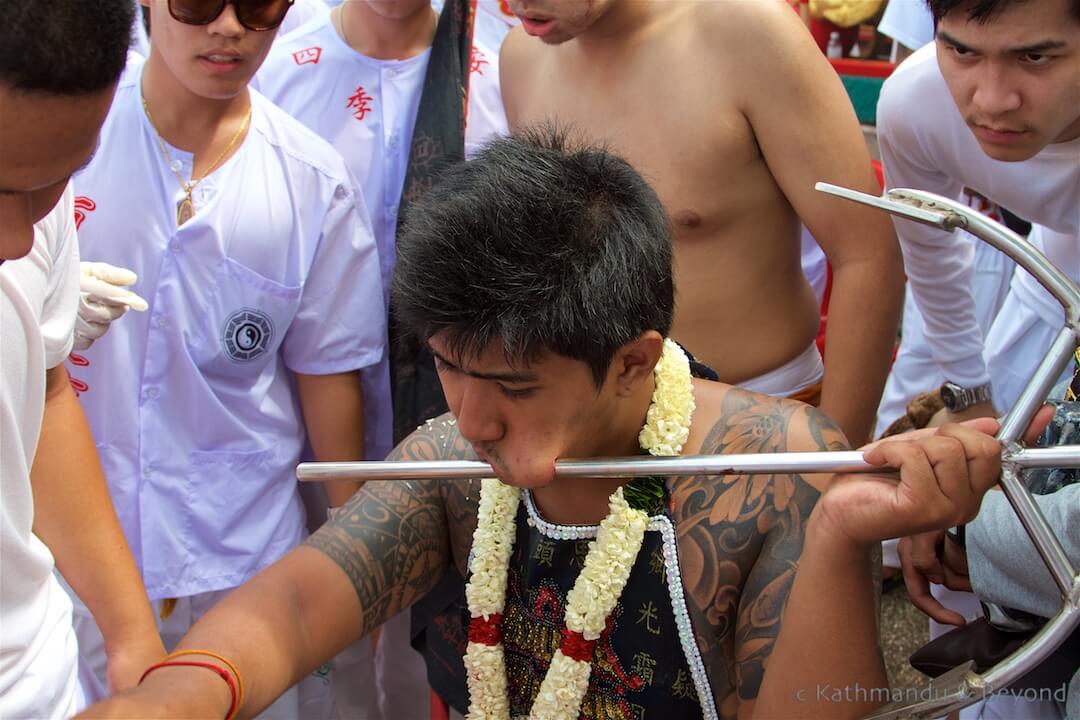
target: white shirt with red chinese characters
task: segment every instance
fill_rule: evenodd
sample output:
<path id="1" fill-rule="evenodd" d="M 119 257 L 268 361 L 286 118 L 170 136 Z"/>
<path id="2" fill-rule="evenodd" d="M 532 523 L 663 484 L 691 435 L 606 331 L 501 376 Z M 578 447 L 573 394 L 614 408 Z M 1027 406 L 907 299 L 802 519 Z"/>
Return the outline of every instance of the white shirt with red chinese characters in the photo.
<path id="1" fill-rule="evenodd" d="M 359 191 L 338 152 L 254 91 L 249 131 L 233 156 L 195 186 L 193 217 L 177 228 L 177 206 L 184 196 L 178 177 L 191 178 L 193 155 L 167 145 L 168 160 L 143 109 L 138 71 L 123 80 L 103 129 L 96 159 L 73 179 L 80 205 L 79 240 L 83 258 L 129 268 L 139 275 L 133 290 L 149 301 L 149 312 L 129 314 L 71 364 L 72 375 L 83 384 L 82 398 L 121 524 L 152 599 L 180 597 L 235 587 L 292 549 L 305 536 L 305 517 L 294 472 L 307 438 L 292 373 L 323 375 L 373 367 L 385 355 L 386 311 L 376 248 Z"/>
<path id="2" fill-rule="evenodd" d="M 2 566 L 0 577 L 0 718 L 67 718 L 76 711 L 76 641 L 72 626 L 72 603 L 54 576 L 54 556 L 33 532 L 34 509 L 30 470 L 37 448 L 45 406 L 46 370 L 60 365 L 71 351 L 79 290 L 79 258 L 73 213 L 73 195 L 70 184 L 54 209 L 35 225 L 33 244 L 28 255 L 0 263 L 0 325 L 3 335 L 0 371 L 0 547 Z"/>
<path id="3" fill-rule="evenodd" d="M 938 66 L 934 44 L 917 51 L 885 82 L 878 110 L 878 136 L 888 188 L 916 188 L 959 200 L 966 186 L 1036 226 L 1029 240 L 1074 281 L 1080 280 L 1080 148 L 1080 140 L 1050 144 L 1028 161 L 1003 163 L 986 156 L 954 103 Z M 1006 353 L 986 342 L 985 350 L 1003 370 L 989 373 L 973 297 L 973 246 L 960 235 L 910 221 L 895 220 L 911 290 L 925 321 L 925 339 L 945 378 L 968 388 L 993 380 L 997 409 L 1007 409 L 1015 398 L 1017 383 L 1028 376 L 1045 349 L 1023 347 L 1017 331 L 1003 332 L 1013 344 Z M 1004 317 L 1011 306 L 1023 306 L 1045 326 L 1030 342 L 1041 343 L 1063 321 L 1062 307 L 1025 271 L 1017 267 L 1007 300 L 994 326 L 1016 319 Z M 1009 392 L 999 393 L 999 378 L 1008 378 Z"/>
<path id="4" fill-rule="evenodd" d="M 334 144 L 361 184 L 379 247 L 386 292 L 395 262 L 395 238 L 400 198 L 405 179 L 409 151 L 431 50 L 404 60 L 376 60 L 350 49 L 334 28 L 329 15 L 277 41 L 252 84 L 288 113 Z M 472 58 L 466 134 L 466 158 L 475 154 L 486 140 L 508 132 L 500 94 L 497 48 L 493 51 L 475 43 Z M 392 432 L 385 419 L 391 416 L 388 371 L 364 374 L 366 408 L 378 413 L 367 426 L 378 428 L 380 445 L 371 459 L 383 459 L 391 448 Z"/>

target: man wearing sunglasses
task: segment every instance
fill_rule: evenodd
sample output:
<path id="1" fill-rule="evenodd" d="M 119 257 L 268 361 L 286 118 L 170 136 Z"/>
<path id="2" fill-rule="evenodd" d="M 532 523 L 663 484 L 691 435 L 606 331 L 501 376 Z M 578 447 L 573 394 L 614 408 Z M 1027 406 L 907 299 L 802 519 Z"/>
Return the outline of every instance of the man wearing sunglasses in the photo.
<path id="1" fill-rule="evenodd" d="M 72 346 L 79 286 L 79 263 L 70 175 L 93 154 L 125 60 L 132 17 L 130 0 L 53 0 L 5 0 L 0 5 L 0 340 L 0 623 L 0 718 L 62 718 L 79 710 L 76 639 L 72 630 L 72 607 L 53 570 L 59 570 L 93 613 L 103 630 L 110 685 L 115 692 L 136 684 L 146 664 L 160 660 L 164 652 L 153 622 L 152 611 L 112 506 L 86 422 L 63 365 Z"/>
<path id="2" fill-rule="evenodd" d="M 293 548 L 305 535 L 305 516 L 293 472 L 307 441 L 319 459 L 358 459 L 364 455 L 363 398 L 358 371 L 380 361 L 385 347 L 385 308 L 378 256 L 361 196 L 338 152 L 246 85 L 269 50 L 291 0 L 143 0 L 151 19 L 151 52 L 144 64 L 129 67 L 104 127 L 98 156 L 74 181 L 82 212 L 80 239 L 84 257 L 130 268 L 140 277 L 132 289 L 147 299 L 150 311 L 115 326 L 73 367 L 122 525 L 139 563 L 168 648 L 223 594 Z M 88 669 L 100 671 L 100 657 L 93 652 L 95 628 L 76 607 L 82 657 Z M 316 717 L 320 711 L 300 707 L 296 689 L 271 712 L 271 717 Z M 330 504 L 341 504 L 355 488 L 328 487 Z M 325 677 L 313 679 L 325 691 Z"/>

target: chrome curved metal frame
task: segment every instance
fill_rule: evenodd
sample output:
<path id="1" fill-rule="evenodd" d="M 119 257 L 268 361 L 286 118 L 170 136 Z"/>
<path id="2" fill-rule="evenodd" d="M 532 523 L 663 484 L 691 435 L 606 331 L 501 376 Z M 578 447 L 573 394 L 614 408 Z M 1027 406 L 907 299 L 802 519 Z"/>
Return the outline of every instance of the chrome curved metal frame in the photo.
<path id="1" fill-rule="evenodd" d="M 1018 400 L 1003 419 L 998 437 L 1003 443 L 1002 487 L 1062 594 L 1062 608 L 1031 641 L 997 667 L 979 675 L 969 663 L 952 670 L 917 692 L 915 702 L 889 704 L 868 717 L 874 720 L 890 718 L 935 718 L 973 703 L 1019 679 L 1051 653 L 1080 623 L 1080 577 L 1019 476 L 1026 467 L 1080 467 L 1080 446 L 1026 450 L 1017 441 L 1069 362 L 1078 343 L 1077 329 L 1080 324 L 1080 289 L 1027 241 L 1001 225 L 957 202 L 925 192 L 905 189 L 892 190 L 879 197 L 820 182 L 817 190 L 880 209 L 901 217 L 948 230 L 963 229 L 1005 253 L 1036 278 L 1063 306 L 1066 322 Z M 860 452 L 801 453 L 693 456 L 666 458 L 633 457 L 557 461 L 555 470 L 560 477 L 628 477 L 654 475 L 713 475 L 793 472 L 882 472 L 882 468 L 866 464 Z M 383 481 L 423 479 L 460 479 L 492 476 L 493 472 L 487 463 L 467 461 L 304 463 L 297 468 L 297 478 L 306 481 L 351 480 Z"/>
<path id="2" fill-rule="evenodd" d="M 934 718 L 962 708 L 1010 685 L 1046 658 L 1080 625 L 1080 577 L 1020 476 L 1024 467 L 1076 467 L 1080 446 L 1063 446 L 1045 450 L 1023 450 L 1016 442 L 1068 364 L 1080 338 L 1080 288 L 1044 257 L 1034 246 L 1005 227 L 966 206 L 952 200 L 919 190 L 893 189 L 878 198 L 824 183 L 816 184 L 818 190 L 878 208 L 897 216 L 948 230 L 963 229 L 1007 255 L 1039 281 L 1064 309 L 1064 324 L 1021 395 L 1003 419 L 998 437 L 1004 444 L 1001 485 L 1017 515 L 1047 567 L 1062 596 L 1062 608 L 1031 640 L 1010 657 L 984 673 L 975 673 L 969 662 L 933 682 L 930 690 L 913 703 L 900 702 L 887 705 L 869 716 L 874 720 L 890 718 Z"/>

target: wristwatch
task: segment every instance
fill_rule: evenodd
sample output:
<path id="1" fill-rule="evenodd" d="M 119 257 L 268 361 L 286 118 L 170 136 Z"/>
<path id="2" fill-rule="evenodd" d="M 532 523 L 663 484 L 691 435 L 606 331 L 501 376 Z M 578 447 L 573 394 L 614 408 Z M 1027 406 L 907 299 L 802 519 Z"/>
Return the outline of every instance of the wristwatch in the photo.
<path id="1" fill-rule="evenodd" d="M 941 395 L 945 408 L 951 412 L 960 412 L 978 403 L 992 402 L 991 383 L 985 383 L 972 388 L 965 388 L 947 380 L 940 388 Z"/>

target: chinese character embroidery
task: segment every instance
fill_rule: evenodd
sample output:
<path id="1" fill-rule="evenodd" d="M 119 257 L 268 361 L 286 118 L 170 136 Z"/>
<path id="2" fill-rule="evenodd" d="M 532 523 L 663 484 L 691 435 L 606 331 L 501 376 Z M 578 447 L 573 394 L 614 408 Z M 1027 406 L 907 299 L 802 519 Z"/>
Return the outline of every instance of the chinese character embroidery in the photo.
<path id="1" fill-rule="evenodd" d="M 366 93 L 362 86 L 358 86 L 354 94 L 348 98 L 346 107 L 352 110 L 353 117 L 361 121 L 365 118 L 366 114 L 372 110 L 372 108 L 369 103 L 374 98 Z"/>
<path id="2" fill-rule="evenodd" d="M 645 623 L 647 631 L 655 635 L 660 635 L 661 631 L 658 622 L 659 619 L 657 609 L 652 601 L 648 601 L 643 603 L 640 609 L 637 624 Z"/>
<path id="3" fill-rule="evenodd" d="M 687 698 L 691 699 L 696 698 L 696 689 L 687 674 L 683 669 L 679 669 L 673 682 L 672 687 L 672 693 L 675 697 L 682 698 Z"/>
<path id="4" fill-rule="evenodd" d="M 631 670 L 647 684 L 651 686 L 653 681 L 654 673 L 654 669 L 657 663 L 648 653 L 640 652 L 634 656 Z"/>
<path id="5" fill-rule="evenodd" d="M 660 547 L 658 547 L 651 553 L 649 562 L 650 568 L 650 573 L 659 575 L 661 582 L 666 582 L 666 567 L 662 552 Z"/>
<path id="6" fill-rule="evenodd" d="M 553 543 L 546 541 L 540 541 L 537 545 L 532 557 L 537 560 L 540 565 L 551 567 L 555 552 L 555 547 Z"/>
<path id="7" fill-rule="evenodd" d="M 574 562 L 578 567 L 583 568 L 588 554 L 590 541 L 586 540 L 578 540 L 574 546 Z"/>

